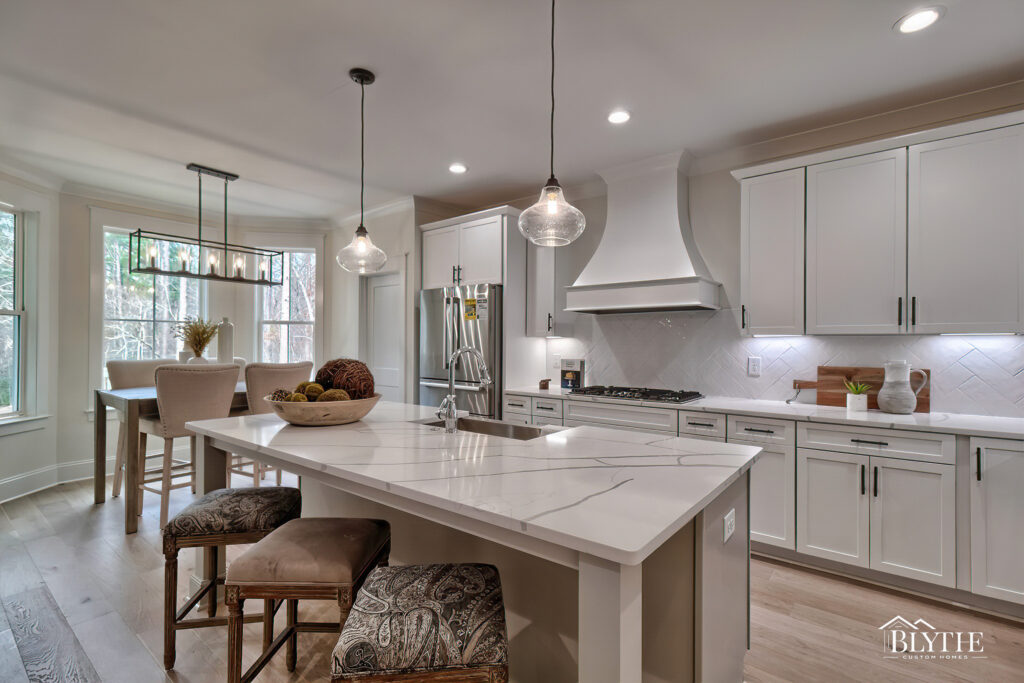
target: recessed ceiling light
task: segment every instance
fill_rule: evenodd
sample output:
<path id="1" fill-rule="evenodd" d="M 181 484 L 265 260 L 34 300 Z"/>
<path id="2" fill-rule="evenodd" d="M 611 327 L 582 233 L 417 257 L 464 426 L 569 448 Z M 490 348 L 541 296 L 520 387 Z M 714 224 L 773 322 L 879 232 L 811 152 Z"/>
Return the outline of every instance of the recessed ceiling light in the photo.
<path id="1" fill-rule="evenodd" d="M 449 171 L 454 174 L 463 174 L 468 170 L 466 165 L 460 162 L 453 162 L 449 167 Z"/>
<path id="2" fill-rule="evenodd" d="M 943 6 L 934 6 L 916 10 L 900 18 L 896 23 L 893 28 L 896 32 L 905 34 L 920 31 L 932 25 L 941 18 L 945 10 Z"/>
<path id="3" fill-rule="evenodd" d="M 621 109 L 616 109 L 609 113 L 608 118 L 608 122 L 615 124 L 621 124 L 630 120 L 631 116 L 628 111 Z"/>

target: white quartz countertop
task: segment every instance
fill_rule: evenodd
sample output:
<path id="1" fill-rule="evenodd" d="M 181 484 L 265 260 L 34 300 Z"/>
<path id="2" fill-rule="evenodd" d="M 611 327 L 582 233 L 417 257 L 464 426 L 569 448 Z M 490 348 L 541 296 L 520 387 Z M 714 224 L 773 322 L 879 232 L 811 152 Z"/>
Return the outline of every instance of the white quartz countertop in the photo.
<path id="1" fill-rule="evenodd" d="M 514 388 L 504 390 L 507 394 L 615 403 L 700 412 L 710 412 L 839 424 L 957 434 L 997 438 L 1024 439 L 1024 418 L 1002 417 L 938 412 L 897 415 L 874 410 L 863 413 L 850 413 L 844 408 L 804 403 L 787 404 L 783 401 L 723 397 L 710 397 L 683 404 L 674 404 L 662 402 L 628 400 L 572 395 L 560 389 L 543 391 L 533 388 Z"/>
<path id="2" fill-rule="evenodd" d="M 639 564 L 752 466 L 760 448 L 591 427 L 545 429 L 546 435 L 525 441 L 466 432 L 445 435 L 443 429 L 413 422 L 434 416 L 434 407 L 381 402 L 365 419 L 349 425 L 321 427 L 295 427 L 270 414 L 191 422 L 186 426 L 195 433 L 321 472 L 327 476 L 362 484 L 622 564 Z"/>

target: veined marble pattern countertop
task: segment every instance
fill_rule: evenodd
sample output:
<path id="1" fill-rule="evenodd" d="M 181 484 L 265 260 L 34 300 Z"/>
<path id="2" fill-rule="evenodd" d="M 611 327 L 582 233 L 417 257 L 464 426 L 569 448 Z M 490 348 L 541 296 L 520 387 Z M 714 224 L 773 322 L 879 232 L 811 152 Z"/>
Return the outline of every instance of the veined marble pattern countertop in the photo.
<path id="1" fill-rule="evenodd" d="M 1024 440 L 1024 418 L 1004 417 L 936 412 L 907 415 L 896 415 L 874 410 L 864 413 L 848 413 L 845 408 L 803 403 L 788 404 L 782 401 L 722 397 L 709 397 L 688 403 L 680 404 L 572 395 L 566 390 L 557 389 L 543 390 L 524 388 L 505 389 L 506 394 L 584 401 L 594 401 L 689 411 L 721 413 L 825 423 L 955 434 Z"/>
<path id="2" fill-rule="evenodd" d="M 321 427 L 294 427 L 270 414 L 191 422 L 186 426 L 195 433 L 337 477 L 446 510 L 622 564 L 638 564 L 751 467 L 761 448 L 592 427 L 548 428 L 544 436 L 524 441 L 466 432 L 445 435 L 443 429 L 413 422 L 434 416 L 434 407 L 381 402 L 364 420 L 348 425 Z"/>

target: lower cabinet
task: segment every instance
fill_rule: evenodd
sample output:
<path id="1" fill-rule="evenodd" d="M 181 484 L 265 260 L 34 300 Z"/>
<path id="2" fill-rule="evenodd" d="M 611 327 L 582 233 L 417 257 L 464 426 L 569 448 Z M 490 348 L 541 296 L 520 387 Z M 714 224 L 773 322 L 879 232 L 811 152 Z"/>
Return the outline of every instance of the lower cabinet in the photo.
<path id="1" fill-rule="evenodd" d="M 1020 542 L 1021 523 L 1024 518 L 1024 441 L 971 438 L 970 491 L 971 517 L 971 589 L 974 593 L 1017 603 L 1024 604 L 1024 543 Z"/>
<path id="2" fill-rule="evenodd" d="M 950 587 L 955 587 L 955 466 L 801 448 L 797 450 L 797 551 L 819 557 Z"/>
<path id="3" fill-rule="evenodd" d="M 762 447 L 762 451 L 751 470 L 750 485 L 750 536 L 752 540 L 793 550 L 796 544 L 795 529 L 795 495 L 796 461 L 795 448 L 791 446 L 768 445 L 751 441 L 730 438 L 728 442 Z"/>
<path id="4" fill-rule="evenodd" d="M 522 414 L 510 412 L 506 412 L 502 417 L 502 421 L 516 424 L 531 425 L 531 416 L 528 414 Z"/>

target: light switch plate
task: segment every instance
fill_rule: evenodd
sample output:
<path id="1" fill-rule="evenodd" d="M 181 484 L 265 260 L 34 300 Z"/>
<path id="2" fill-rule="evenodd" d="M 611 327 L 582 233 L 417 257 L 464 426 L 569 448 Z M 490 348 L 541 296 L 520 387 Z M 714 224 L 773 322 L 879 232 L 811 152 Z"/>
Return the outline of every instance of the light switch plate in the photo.
<path id="1" fill-rule="evenodd" d="M 753 356 L 747 357 L 747 374 L 751 377 L 761 377 L 762 360 L 761 357 Z"/>
<path id="2" fill-rule="evenodd" d="M 735 515 L 735 509 L 731 509 L 724 517 L 724 534 L 723 543 L 728 542 L 728 541 L 735 531 L 736 526 Z"/>
<path id="3" fill-rule="evenodd" d="M 561 358 L 562 358 L 560 354 L 553 354 L 552 357 L 551 370 L 560 370 L 561 366 Z"/>

